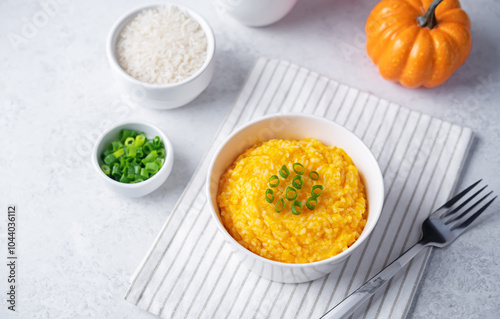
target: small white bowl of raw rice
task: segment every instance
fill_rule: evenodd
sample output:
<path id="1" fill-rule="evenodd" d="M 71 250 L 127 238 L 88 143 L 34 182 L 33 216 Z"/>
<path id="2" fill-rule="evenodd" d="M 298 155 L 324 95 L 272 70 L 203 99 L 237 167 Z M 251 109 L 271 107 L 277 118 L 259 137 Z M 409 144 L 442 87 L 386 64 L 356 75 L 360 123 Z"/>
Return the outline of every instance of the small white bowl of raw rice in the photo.
<path id="1" fill-rule="evenodd" d="M 215 38 L 210 26 L 200 15 L 192 10 L 176 4 L 166 3 L 155 3 L 138 7 L 124 14 L 113 26 L 108 36 L 106 47 L 108 61 L 115 77 L 125 88 L 129 96 L 143 106 L 158 109 L 172 109 L 188 104 L 201 94 L 208 86 L 213 76 L 215 65 L 214 59 L 215 49 Z"/>
<path id="2" fill-rule="evenodd" d="M 328 274 L 366 241 L 377 223 L 383 206 L 384 194 L 383 178 L 377 162 L 369 149 L 357 136 L 337 123 L 316 116 L 300 114 L 275 114 L 253 121 L 238 129 L 222 142 L 210 163 L 207 180 L 207 192 L 211 214 L 220 232 L 247 268 L 267 279 L 280 282 L 295 283 L 310 281 Z M 314 189 L 321 190 L 321 194 L 315 196 Z"/>

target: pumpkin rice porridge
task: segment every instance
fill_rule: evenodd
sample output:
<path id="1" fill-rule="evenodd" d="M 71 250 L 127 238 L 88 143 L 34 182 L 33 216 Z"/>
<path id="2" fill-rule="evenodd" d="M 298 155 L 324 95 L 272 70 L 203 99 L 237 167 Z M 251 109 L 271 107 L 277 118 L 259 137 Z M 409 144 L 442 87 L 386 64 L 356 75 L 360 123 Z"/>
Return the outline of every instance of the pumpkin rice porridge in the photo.
<path id="1" fill-rule="evenodd" d="M 338 254 L 350 247 L 359 237 L 366 223 L 368 213 L 365 188 L 356 168 L 346 152 L 334 146 L 326 146 L 314 139 L 292 140 L 281 140 L 275 139 L 253 146 L 240 155 L 221 177 L 217 199 L 221 214 L 223 224 L 234 239 L 247 249 L 263 257 L 280 262 L 293 263 L 307 263 L 323 260 Z"/>

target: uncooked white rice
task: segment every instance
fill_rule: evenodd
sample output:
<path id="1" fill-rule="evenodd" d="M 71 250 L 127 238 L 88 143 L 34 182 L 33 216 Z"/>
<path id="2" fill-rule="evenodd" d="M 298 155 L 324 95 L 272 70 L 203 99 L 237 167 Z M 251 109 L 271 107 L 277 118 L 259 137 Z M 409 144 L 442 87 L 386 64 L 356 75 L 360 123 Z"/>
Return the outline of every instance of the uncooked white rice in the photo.
<path id="1" fill-rule="evenodd" d="M 120 65 L 129 75 L 141 81 L 153 84 L 169 84 L 179 82 L 189 77 L 201 68 L 206 59 L 207 53 L 207 38 L 199 23 L 173 5 L 166 6 L 142 11 L 130 22 L 124 28 L 120 34 L 117 44 L 117 54 Z"/>

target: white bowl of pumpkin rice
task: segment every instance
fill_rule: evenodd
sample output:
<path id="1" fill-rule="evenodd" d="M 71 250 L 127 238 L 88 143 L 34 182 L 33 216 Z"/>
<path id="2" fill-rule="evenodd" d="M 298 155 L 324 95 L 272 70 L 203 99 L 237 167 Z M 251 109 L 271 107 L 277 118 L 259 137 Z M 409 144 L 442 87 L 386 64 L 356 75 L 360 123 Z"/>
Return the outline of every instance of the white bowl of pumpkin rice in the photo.
<path id="1" fill-rule="evenodd" d="M 323 118 L 302 114 L 275 114 L 252 121 L 236 130 L 221 143 L 210 164 L 207 179 L 207 190 L 211 214 L 220 232 L 246 267 L 264 278 L 278 282 L 295 283 L 310 281 L 321 277 L 332 271 L 368 239 L 379 218 L 383 206 L 384 192 L 383 178 L 377 161 L 367 146 L 354 134 L 339 124 Z"/>

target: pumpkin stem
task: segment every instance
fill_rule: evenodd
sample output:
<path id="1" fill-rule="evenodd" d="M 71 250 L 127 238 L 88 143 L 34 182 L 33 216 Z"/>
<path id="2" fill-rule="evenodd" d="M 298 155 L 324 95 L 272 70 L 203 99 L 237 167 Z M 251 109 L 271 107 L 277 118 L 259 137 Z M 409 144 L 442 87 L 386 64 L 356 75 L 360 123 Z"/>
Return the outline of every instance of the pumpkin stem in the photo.
<path id="1" fill-rule="evenodd" d="M 434 0 L 430 5 L 426 13 L 421 16 L 417 18 L 417 22 L 419 23 L 420 27 L 427 27 L 430 29 L 432 29 L 437 26 L 437 19 L 436 21 L 435 11 L 437 7 L 443 0 Z"/>

